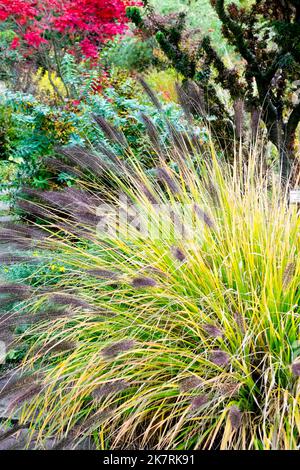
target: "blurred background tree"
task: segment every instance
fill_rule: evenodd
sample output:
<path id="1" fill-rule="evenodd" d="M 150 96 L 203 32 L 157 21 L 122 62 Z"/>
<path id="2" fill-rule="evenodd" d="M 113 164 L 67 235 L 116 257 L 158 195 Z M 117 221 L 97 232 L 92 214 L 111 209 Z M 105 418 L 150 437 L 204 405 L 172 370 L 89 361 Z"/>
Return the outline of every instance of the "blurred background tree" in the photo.
<path id="1" fill-rule="evenodd" d="M 185 77 L 185 86 L 183 92 L 187 95 L 195 94 L 195 87 L 190 85 L 190 81 L 194 81 L 198 88 L 198 98 L 190 96 L 192 100 L 205 99 L 205 106 L 194 106 L 194 112 L 203 114 L 208 111 L 216 116 L 217 120 L 216 130 L 223 147 L 230 146 L 233 136 L 232 122 L 235 127 L 235 135 L 238 139 L 242 137 L 246 111 L 251 117 L 253 140 L 256 136 L 260 118 L 267 129 L 268 137 L 279 153 L 282 178 L 285 180 L 290 176 L 291 168 L 298 172 L 299 168 L 297 162 L 298 148 L 297 131 L 300 120 L 300 102 L 294 98 L 300 76 L 300 0 L 259 0 L 230 3 L 223 0 L 211 0 L 211 6 L 221 25 L 221 34 L 226 43 L 232 48 L 239 59 L 237 64 L 228 65 L 212 41 L 210 31 L 191 30 L 191 20 L 184 10 L 178 13 L 158 14 L 148 0 L 144 2 L 144 9 L 133 7 L 127 8 L 127 15 L 145 37 L 155 37 L 161 48 L 175 69 Z M 230 95 L 229 107 L 219 98 L 218 87 Z"/>

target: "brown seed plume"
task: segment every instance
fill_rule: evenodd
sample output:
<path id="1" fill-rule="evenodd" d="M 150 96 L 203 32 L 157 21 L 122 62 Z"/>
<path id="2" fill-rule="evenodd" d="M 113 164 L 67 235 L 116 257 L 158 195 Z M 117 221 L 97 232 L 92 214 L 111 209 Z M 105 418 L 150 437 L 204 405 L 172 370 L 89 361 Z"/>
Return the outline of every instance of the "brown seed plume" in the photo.
<path id="1" fill-rule="evenodd" d="M 191 402 L 191 409 L 194 411 L 199 409 L 206 405 L 209 400 L 208 396 L 204 394 L 203 394 L 193 398 Z"/>
<path id="2" fill-rule="evenodd" d="M 119 379 L 121 380 L 111 381 L 113 382 L 108 382 L 96 388 L 91 394 L 93 399 L 98 400 L 102 398 L 122 391 L 129 387 L 129 385 L 125 380 Z"/>
<path id="3" fill-rule="evenodd" d="M 211 336 L 215 338 L 220 337 L 220 338 L 223 337 L 223 331 L 217 326 L 213 324 L 206 324 L 202 326 L 204 330 L 209 336 Z"/>
<path id="4" fill-rule="evenodd" d="M 160 101 L 155 93 L 144 79 L 140 76 L 139 75 L 138 80 L 145 92 L 148 96 L 155 107 L 160 111 L 162 110 L 162 106 Z"/>
<path id="5" fill-rule="evenodd" d="M 102 279 L 115 280 L 119 278 L 120 276 L 120 274 L 114 271 L 103 269 L 90 269 L 92 270 L 88 270 L 87 273 L 95 277 L 101 278 Z"/>
<path id="6" fill-rule="evenodd" d="M 242 414 L 238 407 L 235 405 L 234 405 L 230 408 L 229 413 L 229 417 L 231 425 L 234 430 L 236 430 L 241 426 L 242 420 Z"/>
<path id="7" fill-rule="evenodd" d="M 182 380 L 179 385 L 180 391 L 183 392 L 187 392 L 194 389 L 199 388 L 202 386 L 202 382 L 199 378 L 195 376 L 191 376 Z"/>
<path id="8" fill-rule="evenodd" d="M 108 139 L 124 147 L 128 145 L 126 139 L 124 135 L 121 131 L 117 129 L 104 118 L 102 116 L 93 114 L 93 118 L 94 120 Z"/>
<path id="9" fill-rule="evenodd" d="M 158 178 L 161 181 L 165 184 L 173 195 L 177 195 L 181 192 L 180 191 L 179 187 L 176 181 L 171 175 L 169 171 L 165 168 L 157 168 L 156 170 Z"/>
<path id="10" fill-rule="evenodd" d="M 90 304 L 84 300 L 76 296 L 72 295 L 56 293 L 57 294 L 52 294 L 49 298 L 50 301 L 56 304 L 61 305 L 69 305 L 75 307 L 86 309 L 90 309 L 92 308 Z"/>
<path id="11" fill-rule="evenodd" d="M 137 277 L 132 280 L 132 286 L 136 288 L 142 288 L 151 287 L 155 287 L 157 283 L 156 282 L 155 280 L 149 277 Z"/>
<path id="12" fill-rule="evenodd" d="M 208 214 L 204 211 L 196 204 L 194 204 L 194 211 L 198 218 L 202 220 L 210 229 L 214 229 L 215 228 L 215 224 L 214 222 Z"/>

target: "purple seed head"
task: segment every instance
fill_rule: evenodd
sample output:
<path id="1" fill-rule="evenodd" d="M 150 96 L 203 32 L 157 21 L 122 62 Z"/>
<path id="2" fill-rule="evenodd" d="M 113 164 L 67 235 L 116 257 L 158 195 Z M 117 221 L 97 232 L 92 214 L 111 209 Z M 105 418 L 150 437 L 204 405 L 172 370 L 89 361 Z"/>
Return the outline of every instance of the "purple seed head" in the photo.
<path id="1" fill-rule="evenodd" d="M 137 277 L 132 280 L 132 286 L 136 288 L 153 287 L 157 286 L 156 285 L 156 281 L 154 279 L 147 277 Z"/>
<path id="2" fill-rule="evenodd" d="M 29 386 L 21 391 L 20 392 L 10 403 L 9 406 L 9 410 L 10 412 L 19 407 L 23 405 L 24 402 L 26 402 L 30 401 L 37 395 L 41 392 L 42 388 L 43 387 L 39 384 L 34 384 L 30 386 Z"/>
<path id="3" fill-rule="evenodd" d="M 10 428 L 1 432 L 0 437 L 0 450 L 9 450 L 16 442 L 17 441 L 19 445 L 20 439 L 20 431 L 22 431 L 24 426 L 17 424 L 12 427 L 14 428 Z M 18 436 L 14 435 L 18 432 Z"/>
<path id="4" fill-rule="evenodd" d="M 237 325 L 240 330 L 244 335 L 245 332 L 245 321 L 243 317 L 240 312 L 235 312 L 234 314 L 234 318 Z"/>
<path id="5" fill-rule="evenodd" d="M 223 337 L 223 333 L 221 329 L 217 326 L 212 324 L 205 324 L 207 325 L 203 325 L 203 328 L 206 333 L 210 336 L 217 338 L 218 337 Z"/>
<path id="6" fill-rule="evenodd" d="M 143 89 L 153 104 L 158 110 L 162 110 L 162 105 L 156 94 L 144 79 L 140 76 L 138 78 L 139 82 L 143 88 Z"/>
<path id="7" fill-rule="evenodd" d="M 69 305 L 75 307 L 79 307 L 86 309 L 91 308 L 91 305 L 87 302 L 80 298 L 72 295 L 62 294 L 54 294 L 50 296 L 49 300 L 60 305 Z"/>
<path id="8" fill-rule="evenodd" d="M 230 408 L 229 413 L 229 417 L 231 425 L 234 430 L 236 430 L 241 426 L 242 418 L 242 414 L 238 407 L 235 405 L 234 405 Z"/>
<path id="9" fill-rule="evenodd" d="M 38 258 L 34 258 L 27 256 L 16 255 L 9 253 L 5 254 L 1 254 L 0 257 L 0 265 L 3 264 L 9 265 L 14 264 L 18 264 L 27 262 L 28 263 L 37 262 L 39 261 Z"/>
<path id="10" fill-rule="evenodd" d="M 78 145 L 76 145 L 69 148 L 60 149 L 60 153 L 65 157 L 72 163 L 86 171 L 87 170 L 92 171 L 96 175 L 103 175 L 103 163 L 100 157 L 92 153 L 87 151 L 85 148 Z"/>
<path id="11" fill-rule="evenodd" d="M 292 364 L 292 372 L 295 377 L 300 377 L 300 361 L 297 361 Z"/>
<path id="12" fill-rule="evenodd" d="M 45 219 L 45 218 L 49 213 L 46 209 L 46 208 L 40 206 L 36 203 L 28 200 L 23 199 L 19 199 L 17 202 L 18 207 L 23 211 L 26 213 Z"/>
<path id="13" fill-rule="evenodd" d="M 105 347 L 102 349 L 101 353 L 104 358 L 113 358 L 117 356 L 119 354 L 125 352 L 134 348 L 135 344 L 136 344 L 134 340 L 129 339 L 125 339 L 117 342 Z"/>
<path id="14" fill-rule="evenodd" d="M 157 168 L 157 175 L 160 181 L 163 181 L 173 195 L 177 195 L 180 191 L 177 183 L 175 179 L 170 175 L 169 171 L 165 168 Z"/>
<path id="15" fill-rule="evenodd" d="M 210 229 L 214 229 L 215 228 L 215 224 L 214 222 L 209 215 L 205 212 L 196 204 L 194 204 L 194 211 L 198 218 L 202 220 Z"/>
<path id="16" fill-rule="evenodd" d="M 39 347 L 37 352 L 40 354 L 53 353 L 64 353 L 66 352 L 75 350 L 78 344 L 74 341 L 68 340 L 58 341 L 53 340 L 45 344 L 40 348 Z"/>
<path id="17" fill-rule="evenodd" d="M 108 139 L 126 148 L 127 144 L 127 143 L 126 139 L 124 135 L 121 131 L 117 129 L 103 117 L 99 115 L 93 115 L 94 121 L 96 122 Z"/>
<path id="18" fill-rule="evenodd" d="M 161 155 L 163 154 L 163 149 L 161 145 L 160 139 L 160 135 L 156 127 L 153 122 L 146 114 L 142 113 L 141 117 L 145 126 L 147 134 L 153 147 L 153 148 L 156 152 L 157 153 Z"/>
<path id="19" fill-rule="evenodd" d="M 20 284 L 1 284 L 0 287 L 0 294 L 16 294 L 28 292 L 29 288 L 28 286 Z"/>
<path id="20" fill-rule="evenodd" d="M 242 384 L 233 381 L 232 382 L 228 382 L 222 383 L 218 385 L 218 389 L 221 395 L 227 397 L 231 397 L 237 394 L 241 385 Z"/>
<path id="21" fill-rule="evenodd" d="M 87 273 L 95 277 L 103 279 L 114 280 L 119 278 L 119 274 L 116 272 L 104 269 L 91 269 L 93 270 L 88 270 Z"/>
<path id="22" fill-rule="evenodd" d="M 103 397 L 106 397 L 112 394 L 114 394 L 120 392 L 124 390 L 129 386 L 127 382 L 124 380 L 115 380 L 117 381 L 108 382 L 98 387 L 93 391 L 91 395 L 92 395 L 93 399 L 97 400 Z"/>
<path id="23" fill-rule="evenodd" d="M 202 382 L 199 378 L 195 376 L 191 376 L 191 377 L 186 378 L 181 381 L 179 386 L 181 392 L 187 392 L 196 388 L 197 388 L 201 387 L 202 383 Z"/>
<path id="24" fill-rule="evenodd" d="M 230 361 L 230 355 L 225 352 L 221 350 L 216 350 L 211 353 L 209 358 L 211 362 L 218 366 L 227 366 Z"/>
<path id="25" fill-rule="evenodd" d="M 179 247 L 174 246 L 171 250 L 174 257 L 180 262 L 184 262 L 186 260 L 186 256 L 184 252 Z"/>
<path id="26" fill-rule="evenodd" d="M 151 204 L 155 205 L 159 204 L 159 201 L 157 199 L 153 194 L 144 184 L 140 184 L 140 188 L 143 194 L 144 194 Z"/>
<path id="27" fill-rule="evenodd" d="M 37 374 L 19 376 L 15 374 L 13 375 L 8 374 L 1 378 L 0 387 L 0 397 L 1 399 L 7 396 L 18 394 L 22 391 L 37 385 L 37 382 L 39 378 Z"/>
<path id="28" fill-rule="evenodd" d="M 200 395 L 199 395 L 193 398 L 191 402 L 191 406 L 192 410 L 196 410 L 203 407 L 208 401 L 208 396 L 204 394 Z"/>
<path id="29" fill-rule="evenodd" d="M 99 425 L 110 417 L 112 413 L 112 410 L 107 409 L 103 411 L 97 411 L 81 422 L 77 424 L 70 430 L 66 436 L 51 447 L 51 450 L 68 450 L 75 449 L 79 443 L 76 441 L 80 435 L 80 434 L 85 433 L 88 431 L 89 433 L 99 427 Z"/>
<path id="30" fill-rule="evenodd" d="M 143 271 L 147 271 L 157 275 L 160 276 L 164 277 L 164 278 L 168 277 L 168 274 L 167 274 L 163 271 L 160 269 L 150 265 L 143 267 Z"/>
<path id="31" fill-rule="evenodd" d="M 295 274 L 296 270 L 296 264 L 295 262 L 291 262 L 293 263 L 289 263 L 286 267 L 283 276 L 283 288 L 284 290 L 288 288 Z"/>

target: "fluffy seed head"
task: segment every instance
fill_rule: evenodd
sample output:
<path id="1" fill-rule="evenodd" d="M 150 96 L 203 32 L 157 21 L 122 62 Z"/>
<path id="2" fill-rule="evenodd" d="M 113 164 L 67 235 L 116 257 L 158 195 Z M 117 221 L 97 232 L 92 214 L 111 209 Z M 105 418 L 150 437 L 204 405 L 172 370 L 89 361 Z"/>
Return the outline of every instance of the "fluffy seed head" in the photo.
<path id="1" fill-rule="evenodd" d="M 69 305 L 75 307 L 80 307 L 85 309 L 91 308 L 90 304 L 82 299 L 78 297 L 72 295 L 62 294 L 54 294 L 50 296 L 49 300 L 60 305 Z"/>
<path id="2" fill-rule="evenodd" d="M 217 338 L 218 337 L 223 337 L 223 332 L 218 326 L 211 324 L 204 324 L 203 327 L 204 331 L 210 336 Z"/>
<path id="3" fill-rule="evenodd" d="M 160 155 L 163 151 L 160 142 L 160 137 L 156 128 L 152 121 L 147 115 L 141 113 L 141 117 L 146 128 L 147 134 L 155 151 Z"/>
<path id="4" fill-rule="evenodd" d="M 234 314 L 234 318 L 237 325 L 241 332 L 244 334 L 246 330 L 245 325 L 245 321 L 243 317 L 239 312 L 235 312 Z"/>
<path id="5" fill-rule="evenodd" d="M 165 183 L 165 184 L 173 195 L 177 195 L 180 191 L 179 187 L 177 183 L 174 178 L 170 175 L 169 171 L 165 168 L 157 168 L 157 175 L 159 179 L 160 180 Z"/>
<path id="6" fill-rule="evenodd" d="M 28 200 L 23 199 L 19 199 L 17 202 L 17 206 L 24 212 L 31 215 L 44 219 L 47 217 L 48 212 L 46 208 L 40 206 L 36 203 Z"/>
<path id="7" fill-rule="evenodd" d="M 140 184 L 139 186 L 141 190 L 141 191 L 147 198 L 151 204 L 159 204 L 159 202 L 155 196 L 153 194 L 144 184 Z"/>
<path id="8" fill-rule="evenodd" d="M 25 256 L 10 254 L 12 253 L 8 253 L 6 254 L 1 254 L 0 257 L 0 265 L 3 264 L 9 265 L 12 264 L 18 264 L 26 262 L 28 263 L 37 262 L 39 261 L 38 258 L 34 258 Z"/>
<path id="9" fill-rule="evenodd" d="M 148 96 L 152 102 L 155 107 L 160 111 L 162 110 L 162 106 L 160 101 L 157 97 L 155 93 L 144 79 L 141 76 L 138 78 L 141 85 Z"/>
<path id="10" fill-rule="evenodd" d="M 241 384 L 233 381 L 227 381 L 229 382 L 221 383 L 217 385 L 220 395 L 227 397 L 231 397 L 237 395 L 238 392 L 241 386 Z"/>
<path id="11" fill-rule="evenodd" d="M 10 294 L 27 295 L 30 289 L 28 286 L 21 284 L 16 284 L 10 283 L 8 284 L 0 284 L 0 294 Z"/>
<path id="12" fill-rule="evenodd" d="M 105 397 L 109 395 L 117 393 L 124 390 L 129 386 L 127 382 L 124 380 L 115 380 L 117 381 L 108 382 L 100 386 L 93 391 L 91 395 L 96 400 L 101 399 L 99 398 Z"/>
<path id="13" fill-rule="evenodd" d="M 202 383 L 202 382 L 199 378 L 195 376 L 191 376 L 191 377 L 186 378 L 181 381 L 179 387 L 181 392 L 187 392 L 196 388 L 197 388 L 201 387 Z"/>
<path id="14" fill-rule="evenodd" d="M 292 372 L 295 377 L 300 377 L 300 361 L 297 361 L 292 364 Z"/>
<path id="15" fill-rule="evenodd" d="M 182 249 L 176 246 L 175 246 L 171 248 L 172 253 L 175 258 L 180 262 L 184 262 L 186 260 L 186 256 Z"/>
<path id="16" fill-rule="evenodd" d="M 132 286 L 136 288 L 153 287 L 157 286 L 156 285 L 156 281 L 154 279 L 147 277 L 137 277 L 132 280 Z"/>
<path id="17" fill-rule="evenodd" d="M 191 404 L 191 408 L 192 410 L 196 410 L 202 407 L 206 404 L 207 404 L 208 400 L 208 396 L 204 394 L 197 396 L 192 399 Z"/>
<path id="18" fill-rule="evenodd" d="M 229 417 L 231 425 L 234 430 L 236 430 L 241 426 L 242 418 L 242 414 L 238 407 L 235 405 L 234 405 L 230 408 L 229 413 Z"/>
<path id="19" fill-rule="evenodd" d="M 209 215 L 205 212 L 196 204 L 194 204 L 194 211 L 198 218 L 202 220 L 210 229 L 214 229 L 215 227 L 214 221 L 213 221 Z"/>
<path id="20" fill-rule="evenodd" d="M 48 167 L 49 168 L 56 171 L 69 173 L 70 175 L 77 176 L 82 176 L 82 172 L 78 169 L 70 165 L 65 164 L 65 163 L 57 158 L 52 157 L 48 157 L 43 159 L 43 160 Z"/>
<path id="21" fill-rule="evenodd" d="M 50 450 L 64 450 L 68 449 L 68 450 L 76 448 L 78 444 L 78 437 L 87 430 L 95 429 L 102 423 L 110 417 L 112 413 L 112 409 L 107 409 L 103 411 L 97 411 L 81 422 L 77 424 L 69 431 L 68 435 L 56 443 Z"/>
<path id="22" fill-rule="evenodd" d="M 68 159 L 72 163 L 81 167 L 84 171 L 88 170 L 92 172 L 96 175 L 102 176 L 104 169 L 105 171 L 105 166 L 101 160 L 100 157 L 88 151 L 83 147 L 77 145 L 70 148 L 66 148 L 60 149 L 60 154 Z"/>
<path id="23" fill-rule="evenodd" d="M 127 146 L 127 142 L 125 137 L 123 133 L 117 129 L 104 118 L 102 116 L 98 115 L 93 115 L 94 120 L 98 125 L 106 136 L 107 137 L 114 142 L 126 147 Z"/>
<path id="24" fill-rule="evenodd" d="M 88 270 L 87 273 L 95 277 L 97 277 L 103 279 L 109 279 L 107 280 L 114 279 L 118 279 L 120 275 L 117 273 L 116 272 L 104 269 L 91 269 L 93 270 Z"/>
<path id="25" fill-rule="evenodd" d="M 9 412 L 13 412 L 12 411 L 20 406 L 22 406 L 24 402 L 27 402 L 31 400 L 42 391 L 42 387 L 40 384 L 33 384 L 25 388 L 10 402 L 9 407 Z"/>
<path id="26" fill-rule="evenodd" d="M 63 340 L 64 341 L 57 340 L 53 340 L 43 345 L 42 347 L 38 347 L 37 353 L 39 354 L 56 353 L 64 353 L 69 351 L 73 351 L 77 347 L 77 343 L 75 341 Z"/>
<path id="27" fill-rule="evenodd" d="M 296 268 L 296 264 L 295 262 L 291 262 L 293 263 L 289 263 L 286 267 L 283 276 L 283 288 L 284 290 L 287 289 L 293 278 L 295 273 Z"/>
<path id="28" fill-rule="evenodd" d="M 71 317 L 74 313 L 70 310 L 46 310 L 46 311 L 33 314 L 24 315 L 24 314 L 19 315 L 17 314 L 7 314 L 1 318 L 0 325 L 4 324 L 6 326 L 14 326 L 18 325 L 31 324 L 47 320 L 51 321 L 58 318 L 64 318 Z"/>
<path id="29" fill-rule="evenodd" d="M 1 378 L 0 387 L 1 387 L 0 392 L 0 397 L 1 399 L 7 396 L 18 394 L 18 395 L 25 391 L 34 387 L 38 384 L 39 377 L 36 374 L 19 376 L 15 375 L 10 376 L 10 375 L 5 376 Z"/>

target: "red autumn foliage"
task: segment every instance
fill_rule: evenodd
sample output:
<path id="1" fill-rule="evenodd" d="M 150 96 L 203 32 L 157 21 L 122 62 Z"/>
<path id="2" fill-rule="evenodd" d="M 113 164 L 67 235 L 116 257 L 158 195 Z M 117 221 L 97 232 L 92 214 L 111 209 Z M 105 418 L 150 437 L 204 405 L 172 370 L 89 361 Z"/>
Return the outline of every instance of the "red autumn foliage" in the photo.
<path id="1" fill-rule="evenodd" d="M 94 58 L 98 55 L 99 45 L 118 34 L 123 33 L 126 29 L 126 7 L 138 2 L 127 0 L 0 0 L 0 21 L 7 21 L 16 32 L 16 36 L 11 45 L 12 49 L 21 48 L 33 51 L 48 43 L 54 33 L 59 39 L 63 38 L 65 42 L 78 46 L 85 57 Z"/>

